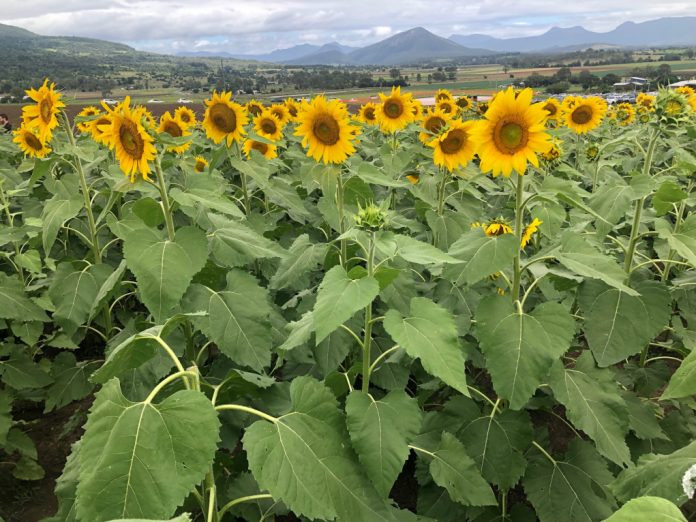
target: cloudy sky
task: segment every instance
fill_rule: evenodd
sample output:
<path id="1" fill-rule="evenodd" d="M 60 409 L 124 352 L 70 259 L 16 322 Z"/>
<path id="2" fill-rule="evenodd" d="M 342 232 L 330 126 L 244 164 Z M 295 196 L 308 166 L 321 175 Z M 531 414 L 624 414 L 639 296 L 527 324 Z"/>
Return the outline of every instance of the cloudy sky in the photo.
<path id="1" fill-rule="evenodd" d="M 541 33 L 553 26 L 567 27 L 578 25 L 597 31 L 607 31 L 627 20 L 638 22 L 666 16 L 696 15 L 696 0 L 588 0 L 576 1 L 540 0 L 333 0 L 296 1 L 258 0 L 0 0 L 0 22 L 20 26 L 40 34 L 93 37 L 130 44 L 139 49 L 170 53 L 185 50 L 225 51 L 233 53 L 261 53 L 302 43 L 320 44 L 336 41 L 346 45 L 364 46 L 414 26 L 422 26 L 440 35 L 481 33 L 499 37 L 527 36 Z"/>

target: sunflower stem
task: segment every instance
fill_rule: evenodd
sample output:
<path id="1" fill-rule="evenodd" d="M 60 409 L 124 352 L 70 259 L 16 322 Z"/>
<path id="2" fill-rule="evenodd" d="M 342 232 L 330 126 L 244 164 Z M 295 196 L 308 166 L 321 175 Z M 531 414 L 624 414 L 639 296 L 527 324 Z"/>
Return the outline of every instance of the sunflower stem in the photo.
<path id="1" fill-rule="evenodd" d="M 683 199 L 680 204 L 676 215 L 674 228 L 673 229 L 673 233 L 677 233 L 682 223 L 685 210 L 686 210 L 686 199 Z M 668 279 L 672 264 L 673 258 L 675 253 L 673 249 L 670 249 L 664 267 L 661 277 L 661 281 L 664 282 Z M 690 195 L 693 184 L 690 180 L 687 190 L 685 191 Z"/>
<path id="2" fill-rule="evenodd" d="M 521 243 L 523 230 L 522 229 L 524 197 L 524 174 L 519 174 L 516 185 L 516 200 L 515 227 L 514 231 L 518 247 L 513 261 L 513 280 L 511 292 L 511 297 L 513 302 L 518 301 L 521 281 L 521 272 L 520 259 L 522 250 L 519 246 Z"/>
<path id="3" fill-rule="evenodd" d="M 162 171 L 159 154 L 155 159 L 155 165 L 157 181 L 157 187 L 160 193 L 161 199 L 161 203 L 166 224 L 169 240 L 173 241 L 175 237 L 175 230 L 166 185 Z"/>
<path id="4" fill-rule="evenodd" d="M 369 385 L 371 370 L 370 364 L 371 360 L 372 322 L 372 301 L 365 307 L 365 323 L 364 328 L 363 351 L 362 390 L 365 394 L 369 392 Z M 375 231 L 371 231 L 369 245 L 367 255 L 367 277 L 373 277 L 374 271 Z"/>
<path id="5" fill-rule="evenodd" d="M 339 171 L 337 178 L 336 197 L 336 201 L 339 218 L 339 232 L 342 237 L 345 232 L 344 199 L 344 189 L 342 175 L 342 171 Z M 340 240 L 340 261 L 342 266 L 346 269 L 348 260 L 347 253 L 347 240 L 343 236 Z"/>
<path id="6" fill-rule="evenodd" d="M 439 216 L 442 216 L 444 211 L 445 201 L 446 186 L 449 180 L 449 175 L 447 170 L 443 168 L 440 169 L 442 178 L 440 183 L 438 186 L 438 203 L 437 212 Z"/>

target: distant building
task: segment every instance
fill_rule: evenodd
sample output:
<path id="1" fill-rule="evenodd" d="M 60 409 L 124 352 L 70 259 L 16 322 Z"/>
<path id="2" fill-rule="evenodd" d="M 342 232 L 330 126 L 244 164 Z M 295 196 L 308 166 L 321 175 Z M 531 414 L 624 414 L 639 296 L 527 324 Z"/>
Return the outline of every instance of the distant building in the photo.
<path id="1" fill-rule="evenodd" d="M 634 91 L 645 86 L 649 85 L 649 80 L 645 78 L 637 77 L 631 77 L 624 79 L 620 82 L 614 83 L 613 86 L 616 90 L 632 90 Z"/>
<path id="2" fill-rule="evenodd" d="M 673 83 L 668 86 L 671 88 L 675 88 L 687 86 L 696 88 L 696 79 L 691 79 L 689 80 L 685 80 Z"/>

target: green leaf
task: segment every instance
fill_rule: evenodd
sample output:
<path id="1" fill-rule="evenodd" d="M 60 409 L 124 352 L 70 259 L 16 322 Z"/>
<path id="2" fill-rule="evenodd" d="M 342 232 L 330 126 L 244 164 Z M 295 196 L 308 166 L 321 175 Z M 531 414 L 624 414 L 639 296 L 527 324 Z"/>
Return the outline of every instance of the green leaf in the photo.
<path id="1" fill-rule="evenodd" d="M 23 321 L 35 321 L 48 322 L 49 320 L 45 313 L 41 308 L 28 298 L 21 282 L 15 277 L 0 273 L 0 319 L 11 319 Z"/>
<path id="2" fill-rule="evenodd" d="M 260 371 L 270 364 L 273 337 L 270 322 L 271 308 L 267 291 L 259 285 L 254 277 L 239 270 L 228 271 L 226 290 L 217 292 L 206 286 L 195 284 L 191 286 L 184 300 L 183 308 L 189 312 L 206 311 L 208 316 L 195 318 L 194 322 L 200 330 L 214 341 L 222 352 L 237 363 Z"/>
<path id="3" fill-rule="evenodd" d="M 10 353 L 10 357 L 4 360 L 0 360 L 0 376 L 5 384 L 17 390 L 35 389 L 45 387 L 53 382 L 52 378 L 42 368 L 39 364 L 35 363 L 26 351 L 19 347 L 14 347 Z"/>
<path id="4" fill-rule="evenodd" d="M 645 281 L 634 285 L 640 296 L 629 295 L 615 288 L 611 288 L 599 282 L 593 281 L 584 281 L 578 296 L 578 302 L 585 318 L 584 331 L 590 348 L 599 366 L 604 367 L 617 363 L 637 353 L 668 325 L 671 306 L 671 298 L 665 284 L 653 281 Z"/>
<path id="5" fill-rule="evenodd" d="M 78 270 L 73 264 L 68 262 L 59 264 L 48 292 L 49 296 L 55 307 L 53 318 L 63 329 L 67 335 L 72 335 L 87 321 L 100 289 L 111 274 L 113 270 L 110 266 L 105 264 L 87 265 Z"/>
<path id="6" fill-rule="evenodd" d="M 664 498 L 680 506 L 686 499 L 682 486 L 682 477 L 687 470 L 696 464 L 696 440 L 688 445 L 670 454 L 649 454 L 641 456 L 636 465 L 623 471 L 611 485 L 612 490 L 620 501 L 625 502 L 633 498 L 643 496 L 655 496 Z"/>
<path id="7" fill-rule="evenodd" d="M 495 237 L 488 237 L 479 227 L 466 232 L 450 247 L 448 254 L 464 262 L 461 264 L 446 267 L 443 273 L 444 277 L 452 281 L 457 285 L 472 284 L 488 276 L 509 268 L 519 248 L 516 238 L 513 234 L 507 234 Z"/>
<path id="8" fill-rule="evenodd" d="M 432 458 L 429 469 L 435 483 L 446 489 L 453 501 L 466 505 L 477 506 L 496 505 L 497 501 L 489 485 L 481 476 L 474 461 L 468 455 L 463 444 L 450 433 L 443 432 L 440 444 L 436 451 L 425 453 Z"/>
<path id="9" fill-rule="evenodd" d="M 283 258 L 275 274 L 271 277 L 269 287 L 271 289 L 289 288 L 295 290 L 300 290 L 306 288 L 309 284 L 311 273 L 323 259 L 326 255 L 327 247 L 326 243 L 312 243 L 307 234 L 302 234 L 296 238 L 289 250 L 287 257 Z"/>
<path id="10" fill-rule="evenodd" d="M 590 202 L 590 207 L 603 219 L 596 219 L 595 226 L 599 238 L 602 238 L 624 217 L 630 206 L 633 199 L 633 190 L 622 178 L 616 178 L 609 182 L 602 185 L 600 189 L 592 195 Z"/>
<path id="11" fill-rule="evenodd" d="M 656 221 L 655 227 L 658 234 L 662 239 L 666 239 L 671 249 L 675 251 L 683 258 L 689 262 L 692 266 L 696 267 L 696 214 L 691 214 L 681 225 L 676 233 L 666 221 L 662 220 Z"/>
<path id="12" fill-rule="evenodd" d="M 6 442 L 8 433 L 13 423 L 12 414 L 11 416 L 12 408 L 13 398 L 8 389 L 0 391 L 0 447 L 4 446 Z"/>
<path id="13" fill-rule="evenodd" d="M 668 438 L 662 430 L 658 421 L 658 417 L 660 410 L 657 405 L 648 399 L 643 399 L 628 391 L 623 392 L 623 398 L 627 407 L 629 416 L 629 427 L 635 434 L 639 438 L 644 440 L 657 439 L 667 440 Z"/>
<path id="14" fill-rule="evenodd" d="M 77 515 L 80 520 L 108 520 L 120 517 L 169 518 L 195 486 L 203 480 L 214 457 L 218 440 L 219 423 L 216 412 L 208 398 L 200 392 L 189 390 L 176 392 L 158 404 L 144 402 L 132 403 L 122 395 L 119 381 L 115 379 L 108 382 L 97 395 L 86 424 L 80 452 L 80 473 L 77 491 Z"/>
<path id="15" fill-rule="evenodd" d="M 585 432 L 593 439 L 600 454 L 621 466 L 625 466 L 631 463 L 631 455 L 625 440 L 629 425 L 627 406 L 621 397 L 613 372 L 596 368 L 591 354 L 585 351 L 577 360 L 574 368 L 564 368 L 560 361 L 556 362 L 549 377 L 549 383 L 557 400 L 566 407 L 566 415 L 575 426 Z"/>
<path id="16" fill-rule="evenodd" d="M 528 499 L 535 509 L 540 522 L 592 522 L 604 519 L 612 513 L 615 503 L 613 498 L 607 487 L 613 477 L 606 467 L 606 463 L 596 452 L 590 444 L 575 438 L 571 443 L 565 459 L 552 462 L 546 457 L 538 454 L 530 460 L 523 484 Z"/>
<path id="17" fill-rule="evenodd" d="M 622 268 L 617 264 L 615 260 L 602 254 L 594 247 L 577 235 L 567 233 L 562 239 L 563 244 L 561 252 L 557 253 L 556 257 L 560 263 L 570 270 L 586 278 L 597 279 L 632 296 L 640 294 L 625 284 L 626 274 Z"/>
<path id="18" fill-rule="evenodd" d="M 313 314 L 316 337 L 316 344 L 318 344 L 331 333 L 347 321 L 358 311 L 364 308 L 376 298 L 379 292 L 379 283 L 372 277 L 365 277 L 358 279 L 351 279 L 343 267 L 337 265 L 327 272 L 319 288 Z"/>
<path id="19" fill-rule="evenodd" d="M 696 394 L 696 350 L 689 353 L 671 377 L 667 387 L 660 398 L 662 400 L 688 397 Z"/>
<path id="20" fill-rule="evenodd" d="M 159 519 L 160 520 L 146 519 L 136 519 L 132 518 L 124 519 L 115 519 L 108 522 L 191 522 L 191 516 L 187 512 L 183 514 L 178 516 L 177 517 L 165 520 Z"/>
<path id="21" fill-rule="evenodd" d="M 69 352 L 60 352 L 53 361 L 51 373 L 54 382 L 47 390 L 44 408 L 44 413 L 60 408 L 72 402 L 86 397 L 92 391 L 93 386 L 89 381 L 89 376 L 99 365 L 98 361 L 84 362 L 77 362 L 75 356 Z"/>
<path id="22" fill-rule="evenodd" d="M 675 181 L 669 180 L 665 180 L 660 186 L 653 196 L 652 201 L 653 207 L 655 208 L 657 216 L 662 216 L 668 213 L 674 208 L 674 204 L 688 197 L 688 195 Z"/>
<path id="23" fill-rule="evenodd" d="M 460 260 L 427 243 L 422 242 L 407 236 L 397 234 L 393 236 L 396 246 L 396 250 L 395 255 L 409 262 L 423 265 L 430 264 L 452 263 L 459 264 Z"/>
<path id="24" fill-rule="evenodd" d="M 486 480 L 495 484 L 503 491 L 511 489 L 523 475 L 526 468 L 527 462 L 523 454 L 531 444 L 533 435 L 531 422 L 528 413 L 524 411 L 505 410 L 497 415 L 487 415 L 479 417 L 465 424 L 459 435 L 469 455 L 473 458 L 480 473 Z"/>
<path id="25" fill-rule="evenodd" d="M 293 411 L 280 417 L 275 424 L 264 420 L 257 421 L 246 430 L 243 441 L 250 469 L 261 488 L 269 491 L 274 498 L 283 502 L 296 514 L 315 519 L 331 520 L 336 518 L 358 522 L 368 522 L 394 519 L 392 511 L 377 493 L 361 470 L 346 438 L 344 420 L 338 408 L 336 400 L 331 391 L 320 383 L 308 377 L 297 377 L 291 382 L 290 391 Z"/>
<path id="26" fill-rule="evenodd" d="M 662 498 L 649 496 L 644 496 L 630 500 L 603 522 L 687 522 L 687 520 L 677 506 L 671 502 Z"/>
<path id="27" fill-rule="evenodd" d="M 207 242 L 202 231 L 192 227 L 185 227 L 177 230 L 174 240 L 163 239 L 157 231 L 150 229 L 139 229 L 128 233 L 124 242 L 124 253 L 128 267 L 135 275 L 142 300 L 157 322 L 164 321 L 179 303 L 194 275 L 202 269 L 207 259 Z"/>
<path id="28" fill-rule="evenodd" d="M 360 391 L 354 391 L 346 398 L 346 421 L 351 440 L 360 460 L 370 479 L 381 496 L 387 497 L 409 454 L 408 444 L 419 433 L 421 422 L 421 412 L 416 400 L 408 396 L 405 392 L 394 390 L 379 400 Z"/>
<path id="29" fill-rule="evenodd" d="M 574 332 L 574 320 L 562 305 L 552 302 L 542 303 L 529 314 L 516 310 L 508 297 L 492 296 L 480 302 L 477 309 L 477 329 L 482 351 L 486 359 L 486 367 L 491 375 L 494 387 L 499 396 L 509 401 L 511 409 L 516 410 L 524 406 L 548 374 L 554 362 L 569 348 Z"/>
<path id="30" fill-rule="evenodd" d="M 90 318 L 94 317 L 98 311 L 100 311 L 105 300 L 109 297 L 116 286 L 121 280 L 126 269 L 126 261 L 122 260 L 118 266 L 101 285 L 93 302 L 90 312 Z"/>
<path id="31" fill-rule="evenodd" d="M 413 297 L 410 302 L 410 314 L 406 318 L 396 310 L 390 310 L 385 314 L 384 327 L 394 341 L 404 348 L 410 357 L 419 358 L 426 371 L 467 396 L 469 395 L 465 373 L 465 355 L 459 342 L 454 318 L 450 312 L 425 297 Z"/>
<path id="32" fill-rule="evenodd" d="M 43 225 L 42 243 L 45 255 L 48 256 L 60 229 L 67 221 L 75 217 L 83 207 L 84 203 L 83 198 L 80 193 L 71 193 L 65 188 L 60 185 L 56 185 L 62 187 L 59 193 L 55 195 L 45 203 L 42 213 L 41 218 Z"/>
<path id="33" fill-rule="evenodd" d="M 76 515 L 76 491 L 79 478 L 79 458 L 81 442 L 79 441 L 72 445 L 72 450 L 68 457 L 62 473 L 56 481 L 54 492 L 58 502 L 58 511 L 54 516 L 43 520 L 42 522 L 77 522 Z"/>
<path id="34" fill-rule="evenodd" d="M 212 253 L 221 264 L 228 267 L 236 267 L 243 266 L 257 259 L 270 258 L 283 258 L 287 255 L 285 250 L 271 240 L 259 234 L 241 222 L 225 220 L 213 215 L 208 216 L 216 228 L 210 235 Z"/>

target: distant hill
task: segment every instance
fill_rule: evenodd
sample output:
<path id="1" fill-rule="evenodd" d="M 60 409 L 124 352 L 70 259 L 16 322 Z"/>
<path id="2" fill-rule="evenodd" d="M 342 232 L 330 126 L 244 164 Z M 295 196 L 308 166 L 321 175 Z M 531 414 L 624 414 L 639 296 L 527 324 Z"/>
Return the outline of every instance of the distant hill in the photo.
<path id="1" fill-rule="evenodd" d="M 611 31 L 602 33 L 590 31 L 578 26 L 567 28 L 555 27 L 540 35 L 528 37 L 503 39 L 480 34 L 450 36 L 450 40 L 461 45 L 480 47 L 498 52 L 565 52 L 571 49 L 579 49 L 596 45 L 603 45 L 623 47 L 663 47 L 675 45 L 696 45 L 696 17 L 673 17 L 654 20 L 640 23 L 626 22 Z"/>
<path id="2" fill-rule="evenodd" d="M 330 49 L 310 54 L 301 58 L 284 62 L 283 63 L 287 65 L 348 65 L 352 64 L 350 56 L 337 49 Z"/>

